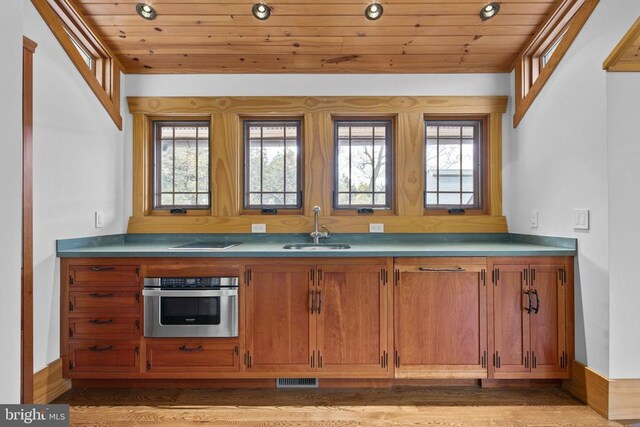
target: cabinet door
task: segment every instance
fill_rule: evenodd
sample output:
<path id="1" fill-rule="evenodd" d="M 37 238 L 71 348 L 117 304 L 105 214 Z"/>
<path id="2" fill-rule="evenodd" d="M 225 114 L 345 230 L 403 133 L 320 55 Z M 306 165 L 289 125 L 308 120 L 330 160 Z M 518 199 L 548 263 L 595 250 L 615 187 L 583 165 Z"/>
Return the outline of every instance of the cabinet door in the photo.
<path id="1" fill-rule="evenodd" d="M 318 336 L 317 353 L 319 373 L 337 372 L 340 376 L 375 377 L 386 377 L 390 371 L 388 367 L 388 275 L 386 264 L 368 265 L 331 265 L 323 264 L 318 266 L 317 298 L 317 332 Z"/>
<path id="2" fill-rule="evenodd" d="M 565 361 L 566 345 L 566 325 L 565 286 L 561 278 L 562 265 L 530 265 L 533 308 L 530 316 L 531 324 L 532 376 L 536 378 L 564 378 L 568 372 Z"/>
<path id="3" fill-rule="evenodd" d="M 245 286 L 246 294 L 246 344 L 245 365 L 248 371 L 276 373 L 281 376 L 291 376 L 291 372 L 309 372 L 314 370 L 311 366 L 312 353 L 315 342 L 315 316 L 311 316 L 311 299 L 313 288 L 314 266 L 280 266 L 247 266 L 249 279 Z"/>
<path id="4" fill-rule="evenodd" d="M 402 261 L 397 267 L 397 285 L 395 289 L 395 358 L 397 378 L 487 378 L 486 295 L 486 260 L 482 258 L 441 258 L 414 258 Z"/>
<path id="5" fill-rule="evenodd" d="M 494 378 L 521 378 L 529 376 L 531 363 L 530 344 L 530 311 L 529 288 L 527 279 L 528 271 L 528 264 L 495 264 L 492 272 L 493 312 L 493 329 L 494 347 L 491 351 L 491 359 L 490 363 Z"/>

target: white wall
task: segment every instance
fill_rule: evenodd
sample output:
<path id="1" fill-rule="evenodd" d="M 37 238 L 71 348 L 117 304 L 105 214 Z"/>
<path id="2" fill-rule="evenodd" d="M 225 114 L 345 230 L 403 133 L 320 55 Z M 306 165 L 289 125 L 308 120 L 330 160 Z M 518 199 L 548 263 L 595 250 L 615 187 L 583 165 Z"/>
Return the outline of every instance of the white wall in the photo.
<path id="1" fill-rule="evenodd" d="M 3 2 L 0 18 L 0 57 L 2 61 L 0 68 L 0 129 L 2 129 L 2 154 L 0 158 L 0 197 L 3 206 L 0 210 L 0 233 L 2 240 L 0 247 L 0 275 L 2 279 L 0 303 L 0 340 L 2 347 L 0 354 L 0 403 L 20 403 L 20 312 L 21 290 L 21 226 L 22 204 L 22 37 L 22 0 L 10 0 Z"/>
<path id="2" fill-rule="evenodd" d="M 512 211 L 508 220 L 512 232 L 575 237 L 579 239 L 578 248 L 576 287 L 576 359 L 605 375 L 610 375 L 609 338 L 610 329 L 614 326 L 609 320 L 610 291 L 609 286 L 609 205 L 607 154 L 607 100 L 606 75 L 601 64 L 640 13 L 640 3 L 635 0 L 602 0 L 560 64 L 518 127 L 513 132 L 513 146 L 508 168 L 514 188 Z M 573 231 L 570 212 L 576 208 L 586 208 L 591 210 L 591 230 L 584 232 Z M 529 213 L 533 210 L 539 211 L 539 228 L 531 229 L 529 225 Z"/>
<path id="3" fill-rule="evenodd" d="M 126 229 L 123 220 L 123 136 L 88 86 L 29 0 L 24 0 L 24 33 L 38 43 L 34 65 L 34 370 L 39 370 L 59 357 L 59 263 L 55 254 L 55 239 L 121 233 Z M 94 213 L 97 209 L 105 212 L 105 228 L 94 228 Z"/>
<path id="4" fill-rule="evenodd" d="M 134 75 L 127 76 L 126 96 L 377 96 L 506 96 L 510 95 L 509 78 L 508 74 L 408 74 L 404 75 L 374 74 L 358 75 L 336 74 L 286 74 L 244 75 L 240 74 L 180 75 Z M 128 114 L 125 132 L 125 222 L 132 213 L 132 170 L 131 147 L 132 141 L 131 116 Z M 505 155 L 508 155 L 508 144 L 510 116 L 504 115 L 503 120 Z"/>
<path id="5" fill-rule="evenodd" d="M 640 241 L 640 230 L 633 225 L 637 221 L 640 208 L 640 192 L 638 188 L 640 181 L 640 128 L 637 123 L 640 116 L 640 105 L 637 100 L 640 93 L 640 73 L 607 73 L 608 142 L 610 245 L 610 374 L 610 378 L 640 378 L 640 330 L 637 326 L 640 296 L 640 280 L 637 273 L 638 252 Z"/>

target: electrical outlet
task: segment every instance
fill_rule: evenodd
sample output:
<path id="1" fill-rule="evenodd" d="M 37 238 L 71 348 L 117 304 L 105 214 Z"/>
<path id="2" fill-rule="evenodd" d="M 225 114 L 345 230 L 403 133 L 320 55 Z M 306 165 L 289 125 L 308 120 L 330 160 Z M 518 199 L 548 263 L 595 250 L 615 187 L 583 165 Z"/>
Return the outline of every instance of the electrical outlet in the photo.
<path id="1" fill-rule="evenodd" d="M 254 233 L 266 233 L 266 224 L 252 224 L 251 227 L 251 232 Z"/>
<path id="2" fill-rule="evenodd" d="M 103 228 L 104 226 L 104 212 L 102 211 L 95 211 L 94 220 L 95 218 L 95 228 Z"/>
<path id="3" fill-rule="evenodd" d="M 573 226 L 574 230 L 590 230 L 590 211 L 587 209 L 573 209 Z"/>
<path id="4" fill-rule="evenodd" d="M 537 228 L 538 226 L 538 211 L 531 211 L 530 214 L 530 227 L 533 228 Z"/>
<path id="5" fill-rule="evenodd" d="M 369 226 L 369 232 L 372 233 L 384 233 L 384 224 L 380 223 L 370 223 Z"/>

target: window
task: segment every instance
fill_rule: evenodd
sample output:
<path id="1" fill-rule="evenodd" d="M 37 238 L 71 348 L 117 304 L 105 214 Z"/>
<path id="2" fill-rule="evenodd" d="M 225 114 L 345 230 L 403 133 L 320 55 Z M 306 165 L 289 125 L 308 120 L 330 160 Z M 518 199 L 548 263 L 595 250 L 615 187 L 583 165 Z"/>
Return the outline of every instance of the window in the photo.
<path id="1" fill-rule="evenodd" d="M 514 128 L 520 122 L 579 33 L 581 29 L 599 2 L 587 2 L 583 0 L 560 0 L 554 10 L 549 16 L 547 20 L 539 29 L 518 58 L 515 65 L 515 103 Z"/>
<path id="2" fill-rule="evenodd" d="M 544 68 L 546 66 L 553 54 L 555 52 L 563 38 L 566 32 L 566 28 L 561 34 L 546 50 L 541 56 L 541 68 Z"/>
<path id="3" fill-rule="evenodd" d="M 363 208 L 391 209 L 392 205 L 392 120 L 337 120 L 335 124 L 335 140 L 334 207 L 338 209 Z"/>
<path id="4" fill-rule="evenodd" d="M 75 66 L 119 129 L 122 129 L 122 118 L 120 114 L 120 64 L 108 47 L 97 37 L 95 32 L 77 9 L 79 6 L 73 0 L 32 0 L 32 2 L 55 36 Z"/>
<path id="5" fill-rule="evenodd" d="M 295 209 L 301 207 L 301 120 L 245 120 L 244 125 L 245 156 L 244 199 L 244 209 L 263 209 L 267 208 L 286 209 Z"/>
<path id="6" fill-rule="evenodd" d="M 473 120 L 456 121 L 434 120 L 426 120 L 425 157 L 425 208 L 430 209 L 449 209 L 453 208 L 474 209 L 482 208 L 481 180 L 482 176 L 482 122 Z"/>
<path id="7" fill-rule="evenodd" d="M 66 27 L 65 29 L 67 34 L 89 69 L 93 70 L 94 68 L 95 61 L 94 57 L 90 54 L 76 37 L 76 36 L 71 33 Z"/>
<path id="8" fill-rule="evenodd" d="M 209 170 L 210 166 L 209 145 L 209 121 L 153 121 L 154 145 L 154 172 L 153 205 L 155 209 L 172 209 L 176 208 L 193 209 L 209 209 L 210 203 Z"/>

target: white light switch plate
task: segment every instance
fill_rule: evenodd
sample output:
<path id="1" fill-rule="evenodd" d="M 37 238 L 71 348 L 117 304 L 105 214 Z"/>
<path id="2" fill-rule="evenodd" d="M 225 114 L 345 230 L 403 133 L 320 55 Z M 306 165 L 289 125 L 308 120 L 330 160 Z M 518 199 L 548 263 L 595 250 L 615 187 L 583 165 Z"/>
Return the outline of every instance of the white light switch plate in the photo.
<path id="1" fill-rule="evenodd" d="M 538 226 L 538 211 L 531 211 L 530 214 L 530 227 L 533 228 L 537 228 Z"/>
<path id="2" fill-rule="evenodd" d="M 104 212 L 102 211 L 95 211 L 95 228 L 103 228 L 104 226 Z"/>
<path id="3" fill-rule="evenodd" d="M 252 224 L 251 227 L 251 232 L 254 233 L 266 233 L 266 224 Z"/>
<path id="4" fill-rule="evenodd" d="M 369 226 L 369 232 L 372 233 L 384 233 L 384 224 L 380 223 L 370 223 Z"/>
<path id="5" fill-rule="evenodd" d="M 590 213 L 588 209 L 573 209 L 573 228 L 576 230 L 590 230 Z"/>

